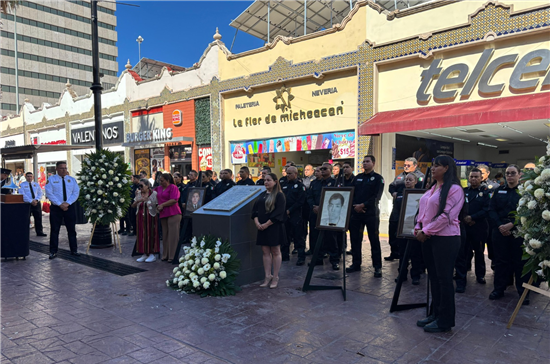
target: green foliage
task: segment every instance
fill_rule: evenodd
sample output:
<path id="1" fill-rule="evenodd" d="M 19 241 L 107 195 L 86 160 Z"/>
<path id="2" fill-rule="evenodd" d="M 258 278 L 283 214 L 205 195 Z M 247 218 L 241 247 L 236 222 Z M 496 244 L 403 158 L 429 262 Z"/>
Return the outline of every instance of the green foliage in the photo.
<path id="1" fill-rule="evenodd" d="M 198 237 L 193 237 L 191 247 L 184 247 L 185 255 L 180 258 L 178 267 L 174 268 L 172 276 L 166 282 L 167 286 L 180 291 L 199 294 L 203 297 L 210 296 L 224 296 L 233 295 L 241 289 L 235 283 L 235 279 L 239 273 L 240 265 L 240 260 L 236 258 L 237 254 L 229 243 L 209 235 Z"/>
<path id="2" fill-rule="evenodd" d="M 211 144 L 211 126 L 210 103 L 210 98 L 204 98 L 195 100 L 195 117 L 196 139 L 196 145 L 202 145 Z"/>
<path id="3" fill-rule="evenodd" d="M 83 161 L 81 170 L 77 175 L 80 180 L 80 193 L 79 200 L 85 211 L 85 215 L 90 218 L 90 222 L 107 225 L 116 221 L 125 215 L 130 203 L 130 192 L 131 188 L 130 183 L 131 174 L 129 167 L 119 155 L 106 149 L 87 154 Z"/>

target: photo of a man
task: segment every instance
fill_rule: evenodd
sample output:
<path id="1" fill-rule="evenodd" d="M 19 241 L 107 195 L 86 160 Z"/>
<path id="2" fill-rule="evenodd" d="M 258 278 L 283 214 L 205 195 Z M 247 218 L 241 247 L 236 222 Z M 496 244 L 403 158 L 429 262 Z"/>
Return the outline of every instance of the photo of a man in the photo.
<path id="1" fill-rule="evenodd" d="M 343 228 L 346 226 L 346 222 L 348 211 L 350 192 L 346 191 L 337 192 L 335 191 L 327 191 L 325 194 L 325 198 L 323 204 L 320 226 L 325 226 L 335 228 Z"/>
<path id="2" fill-rule="evenodd" d="M 186 215 L 189 215 L 203 206 L 205 190 L 204 188 L 191 188 L 189 192 L 187 197 L 186 210 Z"/>

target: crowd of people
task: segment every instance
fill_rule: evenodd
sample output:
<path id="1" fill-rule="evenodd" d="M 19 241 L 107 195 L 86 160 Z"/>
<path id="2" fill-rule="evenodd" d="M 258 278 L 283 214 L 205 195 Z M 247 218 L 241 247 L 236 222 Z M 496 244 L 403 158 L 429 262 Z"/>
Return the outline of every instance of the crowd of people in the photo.
<path id="1" fill-rule="evenodd" d="M 403 267 L 405 273 L 397 277 L 406 282 L 409 270 L 413 285 L 418 285 L 422 274 L 427 270 L 433 296 L 431 314 L 416 323 L 428 332 L 449 331 L 454 325 L 454 294 L 465 292 L 468 272 L 474 259 L 474 271 L 477 283 L 486 285 L 485 246 L 494 272 L 494 288 L 488 299 L 500 299 L 508 286 L 514 285 L 521 296 L 527 277 L 522 277 L 522 239 L 514 236 L 515 212 L 519 198 L 517 190 L 522 171 L 515 165 L 507 165 L 504 182 L 489 179 L 490 169 L 485 165 L 479 165 L 469 171 L 467 188 L 461 186 L 454 159 L 448 156 L 436 156 L 426 177 L 418 168 L 418 161 L 413 157 L 405 159 L 404 170 L 389 184 L 388 191 L 393 199 L 393 208 L 389 220 L 389 235 L 390 255 L 382 259 L 379 228 L 380 222 L 379 202 L 385 189 L 384 177 L 375 172 L 376 160 L 372 154 L 362 159 L 363 172 L 354 176 L 351 163 L 325 163 L 316 167 L 306 165 L 301 178 L 293 161 L 282 168 L 282 177 L 278 178 L 267 166 L 262 168 L 258 181 L 253 181 L 248 167 L 240 168 L 236 183 L 231 169 L 220 170 L 219 179 L 213 171 L 190 171 L 186 179 L 177 171 L 173 174 L 157 172 L 154 178 L 148 178 L 145 172 L 132 176 L 131 205 L 126 216 L 120 220 L 120 233 L 136 237 L 135 252 L 140 256 L 136 261 L 151 263 L 159 259 L 170 262 L 178 257 L 177 245 L 189 242 L 192 236 L 191 224 L 182 223 L 193 211 L 236 186 L 263 185 L 265 189 L 256 201 L 251 216 L 257 229 L 257 244 L 262 248 L 265 278 L 260 287 L 278 287 L 281 262 L 289 261 L 292 254 L 297 254 L 296 266 L 305 265 L 307 256 L 312 254 L 318 243 L 320 252 L 309 264 L 324 265 L 327 258 L 332 270 L 340 270 L 340 261 L 345 244 L 343 234 L 325 230 L 323 239 L 319 241 L 318 217 L 320 213 L 323 188 L 354 187 L 348 230 L 351 244 L 352 264 L 344 269 L 350 274 L 363 269 L 362 250 L 365 229 L 368 236 L 374 277 L 382 278 L 382 261 L 398 261 L 397 272 Z M 68 174 L 66 162 L 57 162 L 56 174 L 50 177 L 45 189 L 47 198 L 51 201 L 50 222 L 50 260 L 57 256 L 59 230 L 62 224 L 66 226 L 72 255 L 78 255 L 75 226 L 75 203 L 79 194 L 78 182 Z M 420 200 L 415 218 L 414 237 L 404 238 L 397 233 L 405 191 L 426 188 Z M 42 191 L 29 171 L 20 189 L 34 216 L 37 236 L 46 236 L 42 230 L 40 207 Z M 189 193 L 192 187 L 204 187 L 204 196 Z M 344 202 L 339 194 L 332 202 L 341 210 Z M 407 246 L 409 253 L 406 258 L 404 253 Z M 523 304 L 529 304 L 528 296 Z"/>

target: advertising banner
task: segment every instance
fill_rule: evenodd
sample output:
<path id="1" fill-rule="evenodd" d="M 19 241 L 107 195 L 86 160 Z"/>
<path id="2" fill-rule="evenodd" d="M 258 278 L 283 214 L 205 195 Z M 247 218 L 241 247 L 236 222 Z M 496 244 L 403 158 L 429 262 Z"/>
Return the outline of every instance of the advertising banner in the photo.
<path id="1" fill-rule="evenodd" d="M 233 144 L 232 142 L 231 147 L 231 163 L 234 164 L 243 164 L 247 163 L 247 154 L 245 149 L 246 143 L 237 143 Z"/>
<path id="2" fill-rule="evenodd" d="M 271 153 L 304 151 L 311 150 L 321 150 L 332 149 L 333 159 L 353 158 L 355 154 L 355 132 L 350 131 L 345 132 L 316 134 L 272 139 L 248 141 L 245 142 L 231 143 L 232 160 L 232 164 L 243 163 L 241 153 L 246 155 Z M 239 158 L 240 162 L 233 162 L 235 158 Z M 233 155 L 236 149 L 238 151 L 237 156 Z"/>
<path id="3" fill-rule="evenodd" d="M 165 170 L 164 165 L 164 148 L 152 148 L 151 151 L 151 171 L 153 176 L 158 171 L 162 172 Z"/>
<path id="4" fill-rule="evenodd" d="M 150 161 L 150 149 L 135 149 L 134 152 L 134 165 L 135 163 L 134 174 L 138 174 L 143 171 L 147 173 L 147 178 L 151 178 Z"/>
<path id="5" fill-rule="evenodd" d="M 209 146 L 207 147 L 202 147 L 198 148 L 199 162 L 199 167 L 201 171 L 212 170 L 213 168 L 212 148 Z"/>

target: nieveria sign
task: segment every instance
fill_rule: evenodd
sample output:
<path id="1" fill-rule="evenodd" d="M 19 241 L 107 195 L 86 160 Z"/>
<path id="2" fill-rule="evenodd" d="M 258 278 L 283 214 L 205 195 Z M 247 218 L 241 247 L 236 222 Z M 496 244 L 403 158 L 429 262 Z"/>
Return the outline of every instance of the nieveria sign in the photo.
<path id="1" fill-rule="evenodd" d="M 489 84 L 496 73 L 503 68 L 514 67 L 513 71 L 509 80 L 509 87 L 514 93 L 534 92 L 542 77 L 542 88 L 550 87 L 550 73 L 548 69 L 550 65 L 550 49 L 538 49 L 525 54 L 518 62 L 519 54 L 510 54 L 498 57 L 490 62 L 489 61 L 495 49 L 486 49 L 481 55 L 478 61 L 470 74 L 468 65 L 464 63 L 454 64 L 444 69 L 439 66 L 443 59 L 435 59 L 428 68 L 421 73 L 421 84 L 416 93 L 417 101 L 421 104 L 427 104 L 430 100 L 432 95 L 426 92 L 432 80 L 437 79 L 433 92 L 434 100 L 441 102 L 453 101 L 459 91 L 461 98 L 469 98 L 477 84 L 480 95 L 487 97 L 498 96 L 505 88 L 505 83 Z"/>

